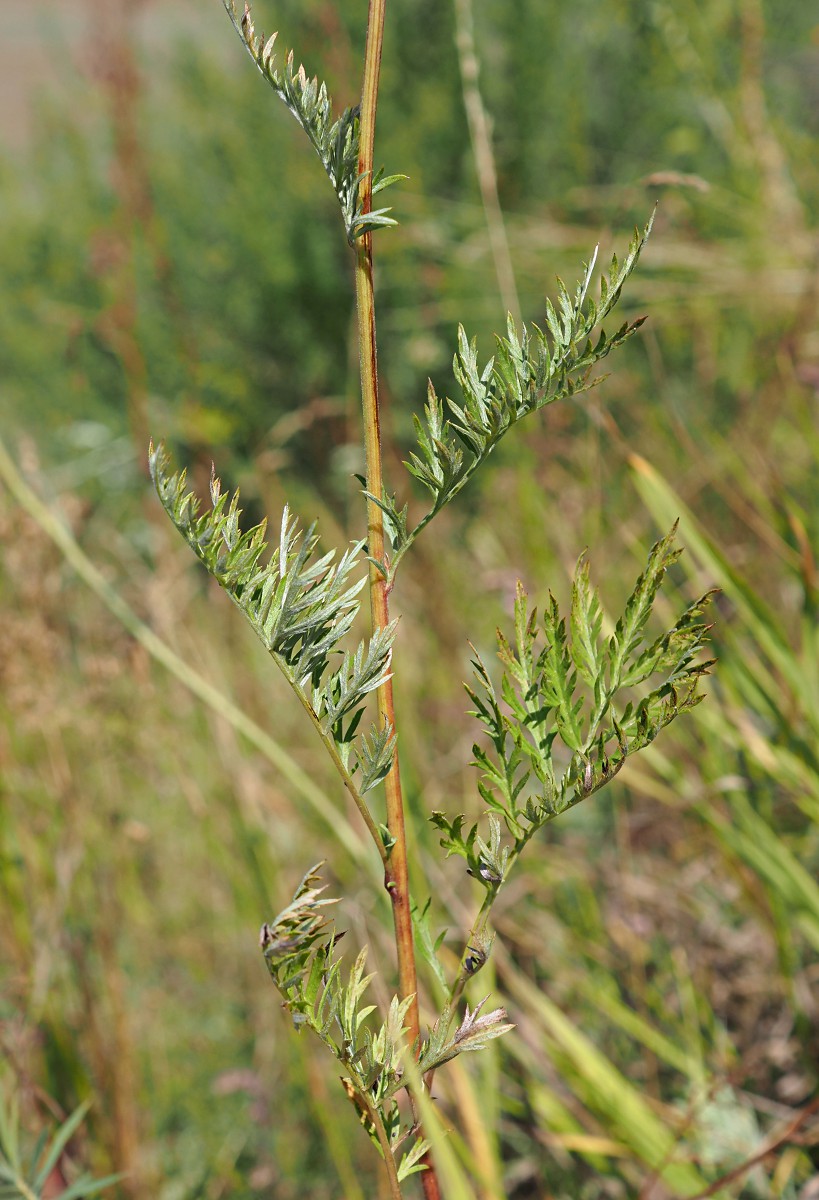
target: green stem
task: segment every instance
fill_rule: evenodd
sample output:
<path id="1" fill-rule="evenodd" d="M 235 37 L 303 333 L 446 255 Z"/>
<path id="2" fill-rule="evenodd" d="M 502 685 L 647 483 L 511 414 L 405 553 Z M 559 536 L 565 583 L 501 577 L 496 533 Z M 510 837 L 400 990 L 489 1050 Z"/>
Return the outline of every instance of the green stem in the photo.
<path id="1" fill-rule="evenodd" d="M 389 1183 L 391 1197 L 395 1200 L 403 1200 L 394 1156 L 380 1109 L 373 1103 L 367 1088 L 363 1084 L 353 1063 L 340 1052 L 339 1048 L 330 1036 L 319 1027 L 311 1022 L 311 1028 L 332 1053 L 350 1072 L 352 1079 L 347 1080 L 355 1094 L 356 1102 L 365 1112 L 374 1130 L 382 1151 Z"/>
<path id="2" fill-rule="evenodd" d="M 530 839 L 543 825 L 532 825 L 517 842 L 517 846 L 511 852 L 507 861 L 503 882 L 487 890 L 478 913 L 473 923 L 463 951 L 458 974 L 449 993 L 449 1005 L 453 1012 L 464 991 L 466 984 L 471 976 L 465 968 L 470 946 L 486 926 L 490 911 L 496 900 L 503 885 L 508 879 L 512 869 L 520 857 L 523 850 Z"/>
<path id="3" fill-rule="evenodd" d="M 466 983 L 470 976 L 465 967 L 470 945 L 475 941 L 477 935 L 485 928 L 489 913 L 501 888 L 497 887 L 485 894 L 481 907 L 473 923 L 463 951 L 459 972 L 450 991 L 449 1003 L 453 1012 L 463 993 Z"/>
<path id="4" fill-rule="evenodd" d="M 30 1188 L 24 1178 L 17 1173 L 10 1181 L 11 1186 L 15 1187 L 21 1200 L 39 1200 L 37 1193 Z"/>
<path id="5" fill-rule="evenodd" d="M 454 1018 L 456 1007 L 464 991 L 466 984 L 471 976 L 466 967 L 470 947 L 477 937 L 485 928 L 489 914 L 501 888 L 502 884 L 487 890 L 478 913 L 472 925 L 462 953 L 458 974 L 455 979 L 449 992 L 448 1001 L 450 1021 Z M 425 1085 L 428 1093 L 431 1089 L 436 1067 L 432 1068 L 425 1076 Z M 507 868 L 507 876 L 509 867 L 514 862 L 518 855 L 514 854 L 510 858 Z"/>
<path id="6" fill-rule="evenodd" d="M 388 566 L 388 587 L 393 585 L 399 563 L 416 539 L 438 514 L 447 505 L 457 496 L 485 460 L 484 458 L 477 458 L 469 464 L 440 504 L 436 503 L 413 529 L 409 531 L 407 537 Z"/>
<path id="7" fill-rule="evenodd" d="M 370 1099 L 365 1089 L 358 1092 L 359 1101 L 363 1104 L 375 1130 L 382 1151 L 388 1178 L 392 1200 L 402 1200 L 402 1193 L 395 1160 L 383 1122 L 382 1116 Z"/>
<path id="8" fill-rule="evenodd" d="M 455 1015 L 456 1008 L 471 974 L 465 968 L 470 946 L 478 935 L 485 928 L 489 913 L 500 889 L 499 885 L 485 894 L 481 907 L 472 925 L 462 953 L 458 974 L 455 979 L 449 992 L 448 1001 L 449 1021 L 450 1027 Z M 427 1093 L 431 1093 L 435 1072 L 437 1068 L 433 1067 L 425 1074 L 424 1083 Z"/>
<path id="9" fill-rule="evenodd" d="M 383 840 L 367 804 L 356 785 L 353 777 L 338 751 L 336 744 L 331 734 L 327 732 L 304 690 L 298 683 L 289 667 L 278 654 L 272 656 L 300 701 L 317 731 L 336 769 L 355 804 L 378 850 L 385 868 L 387 867 L 388 855 Z"/>

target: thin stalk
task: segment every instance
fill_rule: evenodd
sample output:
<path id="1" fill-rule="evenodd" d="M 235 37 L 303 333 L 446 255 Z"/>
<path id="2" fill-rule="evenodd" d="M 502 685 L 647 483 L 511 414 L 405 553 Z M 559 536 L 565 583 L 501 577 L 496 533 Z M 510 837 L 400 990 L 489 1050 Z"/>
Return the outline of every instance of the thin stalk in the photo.
<path id="1" fill-rule="evenodd" d="M 501 297 L 506 310 L 520 325 L 521 313 L 515 278 L 498 190 L 497 174 L 492 146 L 490 121 L 483 103 L 479 83 L 479 67 L 474 38 L 472 0 L 455 0 L 456 42 L 465 109 L 490 244 Z"/>
<path id="2" fill-rule="evenodd" d="M 313 707 L 304 689 L 300 686 L 293 673 L 281 657 L 274 653 L 272 656 L 305 709 L 326 748 L 335 768 L 354 802 L 378 850 L 383 863 L 386 868 L 388 856 L 380 833 L 367 804 L 357 787 L 353 777 L 338 751 L 332 736 L 326 732 L 320 718 Z"/>
<path id="3" fill-rule="evenodd" d="M 357 1093 L 360 1101 L 366 1109 L 370 1120 L 373 1126 L 380 1145 L 387 1173 L 391 1196 L 392 1200 L 402 1200 L 402 1193 L 395 1160 L 381 1115 L 373 1104 L 365 1090 Z"/>
<path id="4" fill-rule="evenodd" d="M 466 984 L 471 976 L 466 966 L 471 944 L 482 934 L 485 929 L 491 909 L 500 891 L 500 885 L 491 890 L 487 890 L 478 913 L 473 923 L 465 943 L 460 962 L 458 973 L 449 991 L 448 1000 L 448 1006 L 450 1014 L 450 1025 L 455 1013 L 456 1007 L 465 989 Z M 424 1080 L 426 1090 L 430 1093 L 435 1073 L 435 1067 L 426 1073 Z M 510 857 L 510 865 L 514 859 Z"/>
<path id="5" fill-rule="evenodd" d="M 485 930 L 491 910 L 504 883 L 507 882 L 513 868 L 528 843 L 537 831 L 549 821 L 544 821 L 542 825 L 532 825 L 522 837 L 516 848 L 512 849 L 507 862 L 503 882 L 486 891 L 478 913 L 473 923 L 462 954 L 458 974 L 449 992 L 449 1005 L 453 1012 L 464 991 L 466 984 L 471 976 L 466 967 L 470 946 Z"/>
<path id="6" fill-rule="evenodd" d="M 374 304 L 371 234 L 366 233 L 358 240 L 356 257 L 356 289 L 359 335 L 359 352 L 368 492 L 380 498 L 383 488 Z M 410 908 L 404 815 L 399 765 L 396 752 L 391 770 L 385 781 L 388 830 L 395 841 L 386 866 L 385 881 L 393 906 L 398 963 L 400 996 L 404 998 L 418 993 Z M 370 0 L 364 82 L 362 91 L 360 145 L 358 172 L 362 176 L 363 212 L 370 211 L 375 119 L 385 4 L 385 0 Z M 387 581 L 376 563 L 385 561 L 384 520 L 382 510 L 372 501 L 368 501 L 368 553 L 371 561 L 369 591 L 373 631 L 386 628 L 389 622 Z M 391 678 L 377 689 L 378 710 L 382 725 L 387 722 L 395 729 L 393 690 Z M 406 1017 L 411 1041 L 419 1034 L 418 1006 L 415 998 Z"/>
<path id="7" fill-rule="evenodd" d="M 406 1019 L 410 1045 L 420 1038 L 416 967 L 410 901 L 405 823 L 399 762 L 396 746 L 392 767 L 385 781 L 387 824 L 393 843 L 385 868 L 385 883 L 392 905 L 397 956 L 399 996 L 412 998 Z M 379 499 L 383 494 L 383 484 L 371 233 L 365 233 L 357 240 L 355 273 L 367 486 L 369 493 Z M 361 181 L 363 213 L 371 212 L 374 141 L 386 0 L 370 0 L 360 114 L 360 134 L 358 172 Z M 373 632 L 389 625 L 388 585 L 383 512 L 375 502 L 368 499 L 368 551 L 370 559 L 369 592 Z M 379 721 L 396 729 L 392 681 L 390 677 L 376 691 Z M 439 1190 L 434 1167 L 428 1155 L 422 1179 L 426 1200 L 438 1200 Z"/>
<path id="8" fill-rule="evenodd" d="M 30 1188 L 23 1177 L 16 1173 L 8 1182 L 17 1189 L 19 1196 L 24 1200 L 39 1200 L 37 1193 Z"/>
<path id="9" fill-rule="evenodd" d="M 458 974 L 452 986 L 449 997 L 449 1003 L 453 1012 L 463 993 L 466 983 L 470 977 L 465 965 L 469 955 L 469 947 L 484 930 L 492 907 L 500 889 L 486 892 L 482 904 L 469 933 L 462 956 Z"/>

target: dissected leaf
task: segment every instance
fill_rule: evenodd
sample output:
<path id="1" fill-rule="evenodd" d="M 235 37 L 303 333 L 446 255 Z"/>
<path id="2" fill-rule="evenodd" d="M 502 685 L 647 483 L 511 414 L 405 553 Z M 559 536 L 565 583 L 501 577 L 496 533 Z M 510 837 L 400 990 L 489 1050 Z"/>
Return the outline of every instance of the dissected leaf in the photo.
<path id="1" fill-rule="evenodd" d="M 466 1004 L 465 1014 L 458 1028 L 453 1034 L 449 1033 L 452 1017 L 451 1010 L 447 1006 L 422 1044 L 418 1060 L 418 1069 L 423 1073 L 436 1069 L 461 1053 L 475 1051 L 485 1048 L 489 1042 L 514 1028 L 514 1024 L 507 1021 L 506 1009 L 498 1008 L 482 1015 L 487 996 L 471 1010 Z"/>
<path id="2" fill-rule="evenodd" d="M 393 528 L 404 526 L 390 570 L 390 576 L 410 544 L 437 513 L 457 495 L 513 425 L 559 399 L 583 392 L 598 382 L 590 376 L 595 366 L 637 331 L 644 319 L 626 323 L 610 336 L 600 329 L 596 342 L 591 337 L 619 300 L 623 285 L 634 270 L 651 229 L 653 216 L 644 229 L 635 231 L 622 265 L 614 256 L 608 274 L 603 273 L 599 302 L 588 295 L 597 253 L 586 268 L 573 298 L 558 279 L 558 307 L 547 301 L 545 329 L 523 324 L 519 330 L 509 317 L 506 338 L 496 337 L 495 355 L 481 368 L 476 344 L 460 326 L 452 370 L 460 390 L 459 400 L 441 399 L 430 382 L 424 418 L 415 418 L 417 446 L 405 464 L 410 473 L 432 494 L 432 507 L 416 527 L 407 533 L 405 509 L 399 512 L 394 497 L 378 499 Z"/>
<path id="3" fill-rule="evenodd" d="M 360 135 L 359 106 L 345 109 L 338 118 L 333 118 L 331 101 L 324 83 L 308 76 L 302 64 L 295 68 L 292 50 L 286 55 L 283 70 L 276 67 L 275 45 L 277 33 L 268 38 L 256 32 L 250 8 L 246 2 L 240 16 L 235 0 L 223 0 L 225 8 L 245 46 L 261 73 L 304 130 L 322 163 L 339 201 L 348 241 L 352 246 L 361 234 L 397 224 L 387 207 L 364 213 L 362 183 L 366 177 L 358 171 Z M 376 194 L 406 177 L 396 174 L 385 176 L 382 168 L 373 177 L 371 195 Z"/>
<path id="4" fill-rule="evenodd" d="M 467 840 L 463 834 L 465 818 L 433 814 L 433 821 L 443 833 L 442 846 L 468 859 L 470 871 L 487 886 L 499 887 L 509 866 L 538 827 L 609 783 L 629 756 L 648 746 L 665 726 L 700 702 L 699 681 L 712 664 L 700 656 L 710 628 L 702 619 L 711 591 L 690 605 L 670 630 L 645 646 L 645 632 L 662 579 L 679 554 L 673 543 L 676 525 L 653 549 L 610 639 L 602 639 L 602 607 L 591 582 L 585 555 L 578 563 L 572 591 L 571 638 L 552 596 L 539 623 L 520 584 L 515 604 L 515 642 L 498 633 L 498 656 L 503 667 L 500 694 L 479 654 L 473 658 L 475 686 L 465 688 L 490 744 L 474 746 L 474 763 L 481 773 L 478 791 L 489 812 L 490 838 L 486 843 L 473 827 Z M 501 846 L 500 816 L 513 840 L 510 845 Z"/>
<path id="5" fill-rule="evenodd" d="M 174 524 L 201 561 L 243 613 L 304 704 L 326 741 L 334 746 L 346 770 L 351 758 L 362 779 L 361 795 L 377 785 L 388 772 L 394 747 L 393 731 L 380 730 L 369 738 L 358 733 L 368 696 L 389 678 L 392 647 L 398 624 L 394 621 L 338 658 L 338 653 L 356 620 L 367 577 L 360 569 L 364 542 L 355 543 L 338 558 L 334 551 L 321 555 L 314 524 L 304 532 L 285 505 L 276 542 L 268 554 L 266 521 L 242 531 L 238 491 L 229 497 L 214 471 L 210 483 L 211 509 L 200 514 L 199 500 L 187 488 L 186 471 L 175 473 L 162 446 L 150 448 L 149 465 L 159 498 Z"/>

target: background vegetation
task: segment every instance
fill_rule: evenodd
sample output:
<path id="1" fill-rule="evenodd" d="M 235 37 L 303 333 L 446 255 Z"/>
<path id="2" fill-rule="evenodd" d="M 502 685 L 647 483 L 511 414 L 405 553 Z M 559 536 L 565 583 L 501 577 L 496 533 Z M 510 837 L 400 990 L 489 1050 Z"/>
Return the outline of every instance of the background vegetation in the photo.
<path id="1" fill-rule="evenodd" d="M 819 1194 L 816 1107 L 819 1048 L 819 613 L 816 398 L 819 393 L 819 29 L 813 4 L 704 0 L 695 6 L 628 0 L 480 0 L 474 30 L 521 313 L 539 321 L 556 272 L 571 280 L 596 241 L 609 251 L 661 201 L 653 236 L 626 298 L 626 315 L 651 314 L 602 387 L 505 442 L 469 503 L 443 513 L 406 565 L 396 590 L 398 703 L 416 861 L 428 865 L 433 932 L 449 927 L 454 954 L 469 912 L 460 860 L 439 866 L 430 810 L 478 811 L 465 694 L 469 636 L 487 658 L 520 576 L 533 594 L 566 596 L 571 568 L 585 545 L 612 609 L 621 603 L 652 540 L 679 514 L 686 547 L 668 613 L 712 585 L 721 587 L 710 698 L 596 800 L 563 818 L 500 897 L 493 991 L 519 1028 L 437 1084 L 465 1139 L 453 1141 L 480 1197 L 692 1196 L 767 1146 L 772 1151 L 718 1194 L 813 1199 Z M 277 1197 L 379 1194 L 372 1153 L 310 1043 L 294 1036 L 267 980 L 255 935 L 317 857 L 329 856 L 351 944 L 387 945 L 386 916 L 362 836 L 337 849 L 331 829 L 344 799 L 264 653 L 167 524 L 145 476 L 147 436 L 169 436 L 203 490 L 212 458 L 255 518 L 289 501 L 338 544 L 351 535 L 360 464 L 351 269 L 332 194 L 297 129 L 248 65 L 219 4 L 167 14 L 157 5 L 88 6 L 79 44 L 70 21 L 42 27 L 49 53 L 32 139 L 1 161 L 0 434 L 15 463 L 102 574 L 92 592 L 19 490 L 1 490 L 0 955 L 3 1088 L 18 1098 L 31 1139 L 90 1098 L 91 1113 L 54 1173 L 123 1171 L 121 1197 Z M 391 0 L 376 156 L 411 179 L 393 194 L 401 228 L 378 236 L 380 363 L 397 463 L 430 377 L 445 391 L 458 320 L 487 348 L 504 320 L 467 127 L 451 5 L 436 0 Z M 365 0 L 259 0 L 256 18 L 327 78 L 339 105 L 355 101 Z M 165 668 L 100 599 L 106 584 L 179 656 L 269 736 L 250 735 Z"/>

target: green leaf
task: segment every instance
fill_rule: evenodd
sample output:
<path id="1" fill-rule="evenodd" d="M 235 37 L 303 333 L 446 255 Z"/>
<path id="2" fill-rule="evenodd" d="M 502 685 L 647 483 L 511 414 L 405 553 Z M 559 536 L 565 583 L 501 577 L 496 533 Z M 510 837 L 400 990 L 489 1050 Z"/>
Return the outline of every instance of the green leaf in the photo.
<path id="1" fill-rule="evenodd" d="M 571 649 L 572 659 L 581 676 L 589 686 L 593 687 L 601 674 L 602 652 L 600 641 L 602 622 L 602 612 L 597 591 L 590 585 L 590 566 L 585 553 L 578 562 L 572 590 L 571 625 L 572 642 Z"/>
<path id="2" fill-rule="evenodd" d="M 411 913 L 415 935 L 415 945 L 422 958 L 429 965 L 442 989 L 446 991 L 448 987 L 446 976 L 438 956 L 437 951 L 445 934 L 445 930 L 434 942 L 429 927 L 431 898 L 428 898 L 422 910 L 412 899 L 411 903 Z"/>
<path id="3" fill-rule="evenodd" d="M 591 372 L 597 364 L 638 330 L 643 319 L 624 324 L 610 337 L 601 328 L 595 343 L 591 337 L 618 301 L 624 284 L 634 269 L 651 228 L 653 217 L 642 231 L 635 230 L 622 266 L 614 256 L 609 274 L 602 277 L 600 302 L 596 303 L 588 294 L 596 258 L 595 252 L 572 298 L 562 281 L 558 280 L 558 307 L 547 301 L 545 331 L 535 326 L 517 328 L 510 316 L 505 338 L 496 338 L 495 354 L 481 369 L 476 344 L 460 326 L 452 370 L 461 393 L 458 401 L 439 398 L 430 382 L 423 420 L 415 418 L 418 445 L 405 464 L 411 474 L 433 495 L 433 506 L 397 548 L 391 575 L 406 550 L 430 521 L 464 486 L 514 424 L 557 400 L 576 395 L 594 385 Z"/>
<path id="4" fill-rule="evenodd" d="M 395 754 L 396 739 L 392 726 L 388 723 L 379 731 L 373 723 L 370 736 L 361 735 L 357 748 L 358 766 L 361 772 L 360 787 L 361 794 L 364 795 L 384 779 L 392 767 Z M 389 834 L 391 840 L 383 842 L 388 849 L 395 843 Z"/>
<path id="5" fill-rule="evenodd" d="M 90 1101 L 85 1101 L 60 1125 L 54 1136 L 45 1159 L 41 1165 L 33 1181 L 33 1186 L 38 1191 L 42 1189 L 68 1142 L 82 1122 L 90 1106 Z M 35 1164 L 40 1153 L 36 1151 L 34 1160 Z"/>
<path id="6" fill-rule="evenodd" d="M 631 687 L 646 681 L 652 674 L 670 672 L 672 678 L 678 678 L 688 666 L 696 653 L 701 647 L 711 627 L 699 621 L 709 603 L 717 593 L 717 589 L 711 589 L 689 606 L 669 632 L 660 637 L 634 660 L 622 674 L 622 686 Z"/>
<path id="7" fill-rule="evenodd" d="M 54 1200 L 78 1200 L 96 1195 L 126 1177 L 122 1174 L 112 1174 L 97 1180 L 91 1180 L 86 1177 L 76 1181 L 57 1196 Z"/>
<path id="8" fill-rule="evenodd" d="M 365 696 L 377 688 L 390 677 L 389 670 L 392 648 L 398 623 L 395 619 L 385 628 L 376 630 L 368 643 L 360 643 L 353 654 L 346 650 L 341 665 L 322 686 L 314 688 L 312 696 L 312 708 L 328 731 L 360 705 Z"/>
<path id="9" fill-rule="evenodd" d="M 186 472 L 174 472 L 163 446 L 150 446 L 149 465 L 160 501 L 177 529 L 203 564 L 240 609 L 310 714 L 354 795 L 356 791 L 349 767 L 351 753 L 362 772 L 363 792 L 373 788 L 388 772 L 394 747 L 392 731 L 356 737 L 369 695 L 388 679 L 397 621 L 379 630 L 353 650 L 345 649 L 339 665 L 337 656 L 360 611 L 360 596 L 368 576 L 359 570 L 363 542 L 355 543 L 337 559 L 334 550 L 320 556 L 314 524 L 303 532 L 286 505 L 282 515 L 277 543 L 268 555 L 266 520 L 243 532 L 238 491 L 230 498 L 213 472 L 210 484 L 211 509 L 201 514 L 198 499 L 186 488 Z M 359 807 L 367 814 L 362 792 L 356 794 Z"/>
<path id="10" fill-rule="evenodd" d="M 406 180 L 410 177 L 403 174 L 394 174 L 387 176 L 384 175 L 384 168 L 380 167 L 373 177 L 372 194 L 374 195 L 392 185 Z"/>
<path id="11" fill-rule="evenodd" d="M 17 1099 L 13 1094 L 8 1099 L 0 1092 L 0 1148 L 13 1172 L 18 1173 L 22 1170 L 19 1142 L 19 1109 Z"/>
<path id="12" fill-rule="evenodd" d="M 621 684 L 626 661 L 632 657 L 642 642 L 644 628 L 649 618 L 658 591 L 666 571 L 679 557 L 682 551 L 673 547 L 678 522 L 675 522 L 670 532 L 653 546 L 646 567 L 627 602 L 623 615 L 618 621 L 609 648 L 610 670 L 610 691 L 615 691 Z"/>
<path id="13" fill-rule="evenodd" d="M 303 66 L 294 67 L 293 51 L 287 53 L 283 70 L 276 69 L 274 49 L 277 33 L 268 38 L 256 32 L 250 8 L 245 4 L 242 15 L 237 11 L 236 0 L 223 0 L 225 8 L 246 48 L 263 76 L 284 103 L 306 133 L 325 170 L 339 201 L 348 241 L 352 246 L 363 233 L 396 224 L 386 208 L 364 214 L 362 184 L 366 176 L 358 172 L 360 128 L 358 107 L 348 108 L 337 118 L 333 120 L 332 105 L 325 84 L 307 75 Z M 406 177 L 399 175 L 384 176 L 382 168 L 373 179 L 372 194 L 378 192 Z"/>
<path id="14" fill-rule="evenodd" d="M 413 998 L 392 996 L 386 1018 L 375 1030 L 368 1022 L 376 1007 L 363 1001 L 372 977 L 366 970 L 367 948 L 361 949 L 345 982 L 342 978 L 341 961 L 333 956 L 339 938 L 326 918 L 324 909 L 335 901 L 324 898 L 318 863 L 305 874 L 290 903 L 270 922 L 262 926 L 260 942 L 268 970 L 298 1030 L 306 1026 L 316 1034 L 344 1068 L 343 1085 L 369 1134 L 380 1147 L 379 1130 L 374 1122 L 379 1121 L 395 1149 L 410 1134 L 410 1128 L 402 1132 L 401 1116 L 392 1099 L 403 1086 L 403 1058 L 408 1051 L 405 1022 Z"/>
<path id="15" fill-rule="evenodd" d="M 400 1182 L 414 1174 L 427 1169 L 425 1165 L 420 1161 L 431 1148 L 431 1144 L 426 1138 L 418 1138 L 414 1144 L 411 1150 L 402 1156 L 397 1172 L 398 1181 Z"/>
<path id="16" fill-rule="evenodd" d="M 149 464 L 159 498 L 174 524 L 202 562 L 246 616 L 263 644 L 292 672 L 296 683 L 304 684 L 327 669 L 330 654 L 351 627 L 359 608 L 358 596 L 366 584 L 366 576 L 351 581 L 363 543 L 357 543 L 336 562 L 333 550 L 317 559 L 315 525 L 303 534 L 286 506 L 283 511 L 277 548 L 268 561 L 264 562 L 266 521 L 242 533 L 239 526 L 238 492 L 229 503 L 215 474 L 211 478 L 212 509 L 199 517 L 196 496 L 186 491 L 186 472 L 172 473 L 164 447 L 150 448 Z M 389 641 L 380 646 L 382 660 L 389 650 Z"/>
<path id="17" fill-rule="evenodd" d="M 438 1067 L 451 1060 L 461 1053 L 477 1051 L 485 1048 L 489 1042 L 514 1028 L 514 1024 L 506 1020 L 506 1009 L 498 1008 L 482 1015 L 482 1010 L 488 997 L 484 997 L 472 1011 L 466 1004 L 464 1019 L 453 1035 L 448 1035 L 452 1017 L 451 1009 L 447 1006 L 422 1044 L 418 1059 L 418 1069 L 422 1074 Z"/>
<path id="18" fill-rule="evenodd" d="M 539 827 L 609 783 L 630 755 L 648 746 L 666 725 L 701 702 L 698 684 L 713 663 L 700 655 L 710 628 L 701 619 L 713 593 L 706 593 L 685 610 L 671 629 L 644 647 L 644 635 L 664 573 L 677 557 L 672 531 L 654 546 L 607 647 L 601 642 L 602 608 L 584 555 L 578 563 L 572 590 L 571 639 L 552 595 L 540 626 L 520 584 L 516 592 L 514 645 L 498 631 L 498 654 L 503 670 L 499 693 L 479 655 L 473 657 L 475 686 L 466 688 L 490 745 L 473 747 L 474 763 L 482 774 L 477 785 L 480 798 L 490 812 L 490 841 L 482 841 L 474 826 L 468 842 L 463 837 L 464 816 L 451 822 L 441 813 L 432 819 L 444 833 L 443 847 L 468 859 L 471 872 L 489 886 L 500 887 L 511 863 Z M 501 851 L 499 815 L 515 842 Z M 568 755 L 568 764 L 558 768 L 553 752 L 557 741 Z"/>
<path id="19" fill-rule="evenodd" d="M 462 832 L 466 818 L 462 813 L 450 821 L 443 812 L 433 811 L 429 819 L 444 835 L 440 840 L 440 844 L 447 852 L 447 858 L 452 854 L 456 854 L 466 859 L 473 874 L 479 874 L 479 863 L 474 851 L 475 842 L 477 833 L 477 824 L 473 824 L 465 839 Z"/>
<path id="20" fill-rule="evenodd" d="M 560 617 L 556 600 L 551 595 L 543 617 L 543 632 L 547 643 L 541 659 L 542 672 L 541 690 L 545 703 L 554 710 L 556 724 L 562 741 L 573 751 L 581 752 L 583 745 L 583 735 L 582 724 L 578 718 L 582 707 L 582 699 L 574 699 L 576 676 L 567 643 L 565 623 Z"/>
<path id="21" fill-rule="evenodd" d="M 380 499 L 365 489 L 363 491 L 366 498 L 374 503 L 382 510 L 384 517 L 385 532 L 390 541 L 393 550 L 401 550 L 407 539 L 408 504 L 399 510 L 394 496 L 384 494 Z"/>
<path id="22" fill-rule="evenodd" d="M 390 852 L 396 843 L 396 839 L 389 830 L 388 826 L 383 823 L 379 825 L 379 832 L 384 846 L 388 853 Z"/>
<path id="23" fill-rule="evenodd" d="M 38 1198 L 67 1144 L 86 1116 L 90 1102 L 84 1102 L 58 1127 L 49 1143 L 47 1130 L 41 1133 L 31 1156 L 30 1171 L 24 1171 L 20 1154 L 18 1108 L 16 1098 L 0 1095 L 0 1182 L 0 1196 Z M 125 1176 L 118 1174 L 95 1180 L 85 1174 L 56 1196 L 54 1200 L 75 1200 L 96 1195 L 121 1180 Z"/>
<path id="24" fill-rule="evenodd" d="M 494 887 L 499 887 L 504 879 L 510 851 L 508 846 L 502 847 L 501 840 L 501 826 L 497 816 L 489 814 L 490 839 L 487 844 L 478 835 L 475 839 L 475 848 L 479 856 L 478 875 L 485 883 Z"/>

